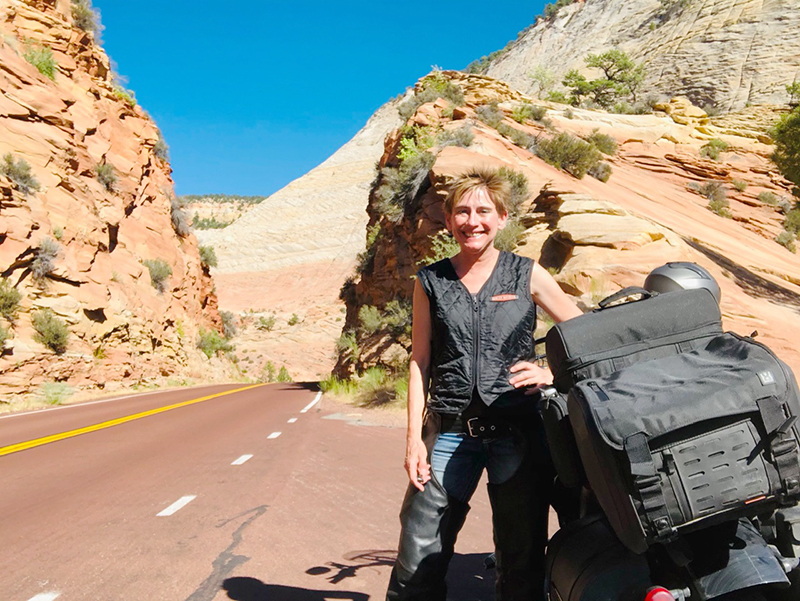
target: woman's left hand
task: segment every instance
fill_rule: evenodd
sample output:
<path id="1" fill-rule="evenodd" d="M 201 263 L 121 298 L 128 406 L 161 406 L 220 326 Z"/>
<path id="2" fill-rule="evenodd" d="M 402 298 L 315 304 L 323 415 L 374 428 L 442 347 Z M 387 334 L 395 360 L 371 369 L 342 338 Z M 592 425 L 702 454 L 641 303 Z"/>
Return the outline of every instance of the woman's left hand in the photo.
<path id="1" fill-rule="evenodd" d="M 508 381 L 516 388 L 529 387 L 524 393 L 528 395 L 535 394 L 543 386 L 552 384 L 553 376 L 549 370 L 541 367 L 535 363 L 526 361 L 522 361 L 517 363 L 510 368 L 510 372 L 515 375 Z"/>

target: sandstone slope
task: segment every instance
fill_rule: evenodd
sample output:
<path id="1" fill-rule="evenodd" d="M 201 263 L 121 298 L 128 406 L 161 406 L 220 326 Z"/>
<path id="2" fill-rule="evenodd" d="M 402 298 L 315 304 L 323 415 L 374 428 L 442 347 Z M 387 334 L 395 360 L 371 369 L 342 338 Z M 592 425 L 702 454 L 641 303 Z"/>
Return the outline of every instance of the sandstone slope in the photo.
<path id="1" fill-rule="evenodd" d="M 550 104 L 546 116 L 549 124 L 527 120 L 521 125 L 508 117 L 525 97 L 487 77 L 448 72 L 444 74 L 463 88 L 467 104 L 455 109 L 442 99 L 421 106 L 405 128 L 388 137 L 381 166 L 400 165 L 401 139 L 469 126 L 475 137 L 467 148 L 435 146 L 427 151 L 437 157 L 415 196 L 406 200 L 400 219 L 391 220 L 374 189 L 368 208 L 374 243 L 360 273 L 347 291 L 347 317 L 343 332 L 355 333 L 358 350 L 356 362 L 348 352 L 340 355 L 337 371 L 342 375 L 376 364 L 398 366 L 401 347 L 408 348 L 408 338 L 389 335 L 387 327 L 370 334 L 358 314 L 368 304 L 385 313 L 391 301 L 410 302 L 414 274 L 423 258 L 432 254 L 433 239 L 444 230 L 442 203 L 450 180 L 471 166 L 505 167 L 526 176 L 529 194 L 518 215 L 523 226 L 516 252 L 533 258 L 552 271 L 560 285 L 588 309 L 601 298 L 627 285 L 641 285 L 647 272 L 666 261 L 689 260 L 707 267 L 722 285 L 724 326 L 744 335 L 755 331 L 800 374 L 800 352 L 795 345 L 800 336 L 800 263 L 796 255 L 774 241 L 784 219 L 778 207 L 759 201 L 758 194 L 765 191 L 788 199 L 790 187 L 767 158 L 772 151 L 757 123 L 770 123 L 779 108 L 751 107 L 741 119 L 747 126 L 737 133 L 735 115 L 711 121 L 686 101 L 673 102 L 654 115 L 623 116 Z M 580 180 L 554 167 L 476 118 L 476 107 L 489 100 L 497 101 L 505 116 L 502 124 L 542 140 L 562 131 L 585 137 L 596 130 L 615 138 L 619 151 L 607 159 L 614 171 L 606 184 L 588 175 Z M 726 189 L 732 219 L 713 213 L 695 186 L 717 181 Z M 717 161 L 701 156 L 700 148 L 714 135 L 730 144 Z M 745 191 L 737 191 L 734 180 L 748 183 Z"/>
<path id="2" fill-rule="evenodd" d="M 685 95 L 700 107 L 709 102 L 725 112 L 744 108 L 747 103 L 784 103 L 788 97 L 784 86 L 800 78 L 800 7 L 795 0 L 699 0 L 663 2 L 656 0 L 581 0 L 561 9 L 553 20 L 540 19 L 509 45 L 508 50 L 492 63 L 486 73 L 526 93 L 536 91 L 530 75 L 538 66 L 551 70 L 559 83 L 568 70 L 574 68 L 587 72 L 583 58 L 590 53 L 600 53 L 615 48 L 623 49 L 638 62 L 644 62 L 648 72 L 643 90 L 672 96 Z"/>
<path id="3" fill-rule="evenodd" d="M 63 382 L 75 387 L 111 389 L 156 380 L 212 377 L 214 372 L 227 373 L 221 364 L 209 370 L 207 358 L 195 348 L 199 328 L 218 328 L 219 320 L 212 280 L 202 267 L 194 235 L 176 235 L 171 207 L 172 185 L 170 164 L 156 151 L 160 133 L 151 119 L 113 86 L 109 59 L 90 34 L 73 26 L 69 0 L 11 1 L 0 7 L 0 157 L 10 153 L 16 162 L 25 161 L 40 186 L 25 193 L 13 178 L 0 175 L 0 272 L 22 295 L 20 309 L 11 323 L 0 320 L 11 335 L 0 358 L 0 401 L 18 404 L 22 394 L 46 382 Z M 46 307 L 69 326 L 67 351 L 58 355 L 36 340 L 31 316 Z M 51 80 L 24 58 L 31 48 L 51 52 L 57 66 Z M 153 285 L 144 260 L 164 260 L 172 272 L 160 293 Z M 37 279 L 44 247 L 55 248 L 51 271 Z M 109 165 L 117 179 L 102 182 L 96 166 Z"/>

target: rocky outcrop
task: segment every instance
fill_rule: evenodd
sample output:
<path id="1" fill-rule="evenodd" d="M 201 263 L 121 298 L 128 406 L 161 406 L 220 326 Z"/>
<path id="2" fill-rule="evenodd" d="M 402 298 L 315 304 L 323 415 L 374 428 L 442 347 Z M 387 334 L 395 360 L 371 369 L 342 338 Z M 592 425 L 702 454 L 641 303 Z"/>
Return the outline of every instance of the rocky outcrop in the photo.
<path id="1" fill-rule="evenodd" d="M 0 319 L 0 324 L 10 335 L 0 356 L 0 402 L 17 403 L 21 394 L 45 382 L 60 381 L 75 387 L 110 389 L 160 379 L 204 378 L 225 370 L 221 365 L 209 370 L 208 361 L 195 347 L 199 328 L 218 328 L 219 320 L 212 280 L 201 264 L 196 241 L 171 206 L 173 191 L 170 166 L 159 151 L 160 132 L 146 113 L 112 84 L 108 58 L 90 34 L 73 26 L 69 0 L 14 1 L 0 9 L 0 158 L 9 154 L 14 165 L 28 165 L 35 185 L 20 184 L 19 172 L 0 176 L 0 273 L 21 295 L 20 307 L 11 323 Z M 64 353 L 56 354 L 38 340 L 31 318 L 41 309 L 49 309 L 68 326 L 69 335 Z M 49 56 L 56 66 L 51 79 L 25 58 L 32 47 Z M 152 283 L 146 260 L 161 260 L 171 273 L 164 281 L 160 292 Z"/>
<path id="2" fill-rule="evenodd" d="M 455 109 L 442 100 L 421 106 L 404 129 L 389 136 L 381 165 L 393 167 L 401 163 L 399 139 L 421 131 L 441 131 L 469 126 L 475 137 L 467 148 L 434 146 L 426 151 L 437 156 L 416 194 L 405 202 L 400 220 L 387 214 L 375 187 L 369 203 L 371 242 L 360 272 L 345 289 L 347 315 L 343 332 L 353 336 L 356 343 L 340 355 L 337 371 L 342 376 L 377 364 L 398 365 L 396 341 L 408 348 L 408 337 L 391 335 L 388 329 L 367 331 L 359 314 L 362 306 L 373 306 L 381 313 L 392 301 L 411 301 L 412 277 L 444 232 L 442 204 L 452 177 L 473 166 L 503 167 L 525 175 L 530 194 L 520 207 L 518 218 L 522 228 L 515 251 L 538 260 L 583 307 L 592 307 L 601 298 L 627 285 L 640 285 L 651 269 L 670 260 L 691 260 L 708 268 L 720 282 L 723 292 L 722 308 L 726 327 L 745 335 L 754 331 L 796 370 L 800 370 L 800 355 L 794 342 L 800 334 L 800 263 L 795 255 L 774 241 L 784 220 L 780 209 L 757 199 L 764 190 L 788 199 L 791 187 L 770 162 L 771 146 L 758 140 L 766 133 L 753 123 L 739 136 L 734 115 L 718 125 L 681 100 L 670 104 L 684 108 L 650 115 L 614 115 L 551 104 L 543 120 L 518 123 L 508 117 L 524 98 L 515 93 L 506 95 L 486 78 L 446 71 L 446 76 L 463 87 L 466 105 Z M 511 142 L 508 127 L 540 140 L 565 132 L 585 137 L 596 131 L 613 137 L 619 146 L 614 156 L 604 157 L 614 170 L 607 183 L 589 176 L 579 180 L 545 162 L 534 153 Z M 709 182 L 717 182 L 727 195 L 731 219 L 713 213 L 698 188 Z M 475 99 L 487 100 L 487 94 L 497 101 L 505 117 L 496 130 L 477 119 Z M 722 139 L 729 145 L 717 161 L 701 155 L 701 149 L 712 136 Z M 356 346 L 359 354 L 353 361 L 352 347 Z"/>
<path id="3" fill-rule="evenodd" d="M 619 48 L 646 65 L 647 75 L 643 89 L 647 92 L 671 96 L 686 95 L 699 107 L 709 103 L 725 112 L 744 108 L 747 104 L 784 103 L 788 97 L 784 86 L 800 78 L 800 11 L 796 0 L 699 0 L 665 3 L 654 0 L 588 0 L 563 7 L 552 20 L 542 19 L 525 31 L 489 66 L 487 74 L 507 82 L 522 92 L 531 93 L 537 89 L 530 75 L 538 66 L 550 69 L 559 83 L 569 69 L 576 68 L 588 74 L 583 58 L 590 53 L 601 53 L 613 48 Z"/>

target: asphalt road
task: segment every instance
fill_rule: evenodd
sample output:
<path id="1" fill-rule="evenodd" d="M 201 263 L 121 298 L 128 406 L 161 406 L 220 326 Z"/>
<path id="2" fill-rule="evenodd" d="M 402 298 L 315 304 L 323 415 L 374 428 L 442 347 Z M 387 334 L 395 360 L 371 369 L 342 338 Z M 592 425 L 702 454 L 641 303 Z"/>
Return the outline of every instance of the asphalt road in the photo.
<path id="1" fill-rule="evenodd" d="M 404 430 L 370 425 L 368 416 L 321 401 L 315 385 L 278 384 L 249 387 L 221 386 L 179 390 L 69 406 L 0 418 L 0 601 L 227 601 L 322 601 L 326 599 L 383 600 L 399 531 L 397 516 L 406 481 L 402 466 Z M 482 559 L 492 546 L 488 504 L 483 493 L 476 496 L 449 575 L 451 597 L 460 601 L 490 601 L 492 573 L 482 570 Z"/>

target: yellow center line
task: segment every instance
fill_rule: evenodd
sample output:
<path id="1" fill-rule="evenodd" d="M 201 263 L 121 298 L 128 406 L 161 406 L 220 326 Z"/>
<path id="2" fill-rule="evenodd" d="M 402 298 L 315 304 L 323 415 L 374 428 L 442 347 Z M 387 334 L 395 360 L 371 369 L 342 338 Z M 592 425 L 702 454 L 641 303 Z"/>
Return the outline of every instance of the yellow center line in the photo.
<path id="1" fill-rule="evenodd" d="M 0 448 L 0 456 L 6 455 L 76 436 L 96 431 L 178 408 L 212 399 L 262 386 L 264 384 L 256 384 L 182 402 L 111 420 L 89 426 L 15 444 Z"/>

